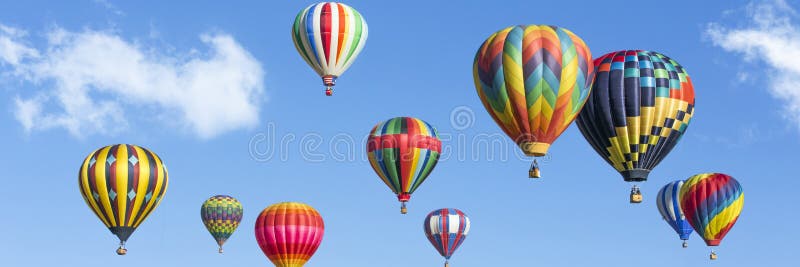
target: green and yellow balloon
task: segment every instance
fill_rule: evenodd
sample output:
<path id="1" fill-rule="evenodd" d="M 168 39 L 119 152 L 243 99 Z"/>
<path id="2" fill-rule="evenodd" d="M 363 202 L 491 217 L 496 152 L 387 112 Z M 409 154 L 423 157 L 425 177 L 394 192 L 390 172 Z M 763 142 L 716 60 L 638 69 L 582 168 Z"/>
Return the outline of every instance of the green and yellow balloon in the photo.
<path id="1" fill-rule="evenodd" d="M 238 227 L 243 215 L 243 209 L 241 203 L 236 199 L 230 196 L 224 195 L 217 195 L 210 198 L 204 202 L 201 208 L 201 217 L 205 226 L 216 241 L 219 247 L 219 253 L 223 253 L 223 245 Z"/>

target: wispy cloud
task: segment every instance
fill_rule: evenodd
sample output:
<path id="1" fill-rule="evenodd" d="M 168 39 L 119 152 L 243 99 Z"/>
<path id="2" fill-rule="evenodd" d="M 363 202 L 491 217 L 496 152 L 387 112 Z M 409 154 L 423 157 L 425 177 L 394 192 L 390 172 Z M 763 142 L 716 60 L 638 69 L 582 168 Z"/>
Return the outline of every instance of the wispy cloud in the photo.
<path id="1" fill-rule="evenodd" d="M 783 108 L 787 118 L 800 128 L 800 59 L 800 29 L 797 20 L 797 11 L 785 1 L 781 0 L 753 2 L 745 8 L 747 22 L 743 26 L 735 27 L 730 27 L 717 23 L 712 23 L 707 26 L 706 33 L 714 44 L 730 52 L 741 54 L 748 63 L 763 62 L 770 68 L 764 73 L 769 76 L 768 87 L 771 94 L 784 102 Z M 740 79 L 748 80 L 749 76 L 740 76 Z"/>
<path id="2" fill-rule="evenodd" d="M 126 130 L 135 123 L 141 128 L 177 130 L 188 130 L 203 138 L 210 138 L 228 131 L 256 125 L 263 92 L 263 71 L 259 62 L 228 34 L 204 34 L 199 37 L 208 48 L 204 53 L 193 49 L 184 54 L 166 55 L 158 52 L 159 47 L 150 47 L 126 40 L 114 33 L 88 30 L 72 32 L 57 27 L 47 32 L 46 48 L 39 50 L 26 44 L 24 31 L 0 25 L 0 61 L 11 67 L 14 79 L 37 89 L 23 92 L 14 99 L 14 115 L 27 132 L 65 127 L 73 136 L 82 137 L 93 134 L 113 134 Z"/>
<path id="3" fill-rule="evenodd" d="M 758 123 L 752 123 L 752 124 L 740 126 L 737 131 L 730 131 L 723 135 L 712 135 L 694 132 L 692 135 L 699 140 L 703 142 L 708 142 L 725 146 L 730 149 L 737 149 L 747 147 L 756 144 L 761 141 L 773 138 L 774 134 L 770 129 L 764 130 Z"/>
<path id="4" fill-rule="evenodd" d="M 38 51 L 27 46 L 22 39 L 26 37 L 27 33 L 21 30 L 0 24 L 0 63 L 5 63 L 13 65 L 18 65 L 22 59 L 30 57 L 39 57 Z"/>
<path id="5" fill-rule="evenodd" d="M 93 2 L 105 8 L 111 12 L 117 15 L 124 15 L 124 12 L 123 12 L 118 8 L 110 2 L 107 0 L 93 0 Z"/>

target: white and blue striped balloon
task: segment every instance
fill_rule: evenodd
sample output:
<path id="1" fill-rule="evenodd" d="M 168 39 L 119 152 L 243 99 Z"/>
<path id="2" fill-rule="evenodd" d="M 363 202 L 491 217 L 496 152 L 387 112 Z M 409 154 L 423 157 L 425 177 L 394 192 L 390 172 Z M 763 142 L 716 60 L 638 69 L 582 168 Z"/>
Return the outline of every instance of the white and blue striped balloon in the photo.
<path id="1" fill-rule="evenodd" d="M 688 240 L 693 230 L 682 211 L 680 205 L 679 195 L 680 189 L 684 182 L 683 180 L 677 180 L 669 183 L 660 189 L 657 198 L 657 206 L 663 218 L 675 231 L 679 236 L 681 240 Z"/>

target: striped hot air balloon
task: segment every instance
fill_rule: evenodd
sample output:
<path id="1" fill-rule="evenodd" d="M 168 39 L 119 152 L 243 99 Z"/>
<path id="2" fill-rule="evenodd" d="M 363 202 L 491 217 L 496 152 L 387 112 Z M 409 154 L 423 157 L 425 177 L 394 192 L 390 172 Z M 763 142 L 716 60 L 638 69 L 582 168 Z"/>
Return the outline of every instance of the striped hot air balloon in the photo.
<path id="1" fill-rule="evenodd" d="M 368 28 L 366 22 L 359 12 L 345 4 L 333 2 L 323 2 L 321 3 L 313 4 L 302 10 L 296 17 L 292 30 L 292 36 L 296 49 L 305 61 L 321 76 L 326 87 L 326 95 L 332 95 L 332 89 L 337 78 L 344 73 L 354 61 L 365 45 L 368 34 Z"/>
<path id="2" fill-rule="evenodd" d="M 81 166 L 78 177 L 80 191 L 86 203 L 109 230 L 120 239 L 120 246 L 117 250 L 118 255 L 125 255 L 127 251 L 125 244 L 133 232 L 158 205 L 165 194 L 168 184 L 167 169 L 159 157 L 154 153 L 144 148 L 134 145 L 122 144 L 103 147 L 88 155 Z"/>
<path id="3" fill-rule="evenodd" d="M 397 117 L 378 124 L 372 129 L 367 142 L 367 148 L 368 158 L 373 169 L 387 186 L 394 192 L 401 203 L 401 213 L 407 213 L 406 204 L 410 199 L 411 195 L 426 179 L 437 164 L 441 151 L 441 144 L 436 129 L 428 123 L 416 118 L 406 117 Z"/>
<path id="4" fill-rule="evenodd" d="M 224 195 L 216 195 L 206 200 L 201 207 L 201 218 L 206 228 L 216 241 L 219 247 L 219 253 L 223 253 L 223 245 L 238 227 L 243 215 L 243 208 L 240 202 L 236 199 L 230 196 Z"/>
<path id="5" fill-rule="evenodd" d="M 683 245 L 684 248 L 688 246 L 687 241 L 692 232 L 691 226 L 687 220 L 680 207 L 679 193 L 684 182 L 682 180 L 678 180 L 669 183 L 659 190 L 657 198 L 657 206 L 662 217 L 674 230 L 678 234 L 680 239 L 684 240 Z"/>
<path id="6" fill-rule="evenodd" d="M 618 171 L 627 182 L 639 182 L 647 180 L 649 172 L 658 165 L 675 146 L 687 128 L 693 115 L 695 99 L 693 86 L 690 78 L 685 69 L 674 60 L 657 52 L 637 50 L 624 50 L 606 54 L 594 60 L 597 74 L 590 97 L 577 120 L 578 127 L 584 137 L 601 157 Z M 631 203 L 641 203 L 641 194 L 634 184 L 631 196 Z"/>
<path id="7" fill-rule="evenodd" d="M 679 196 L 682 210 L 692 227 L 704 240 L 708 246 L 718 246 L 722 240 L 736 222 L 743 208 L 744 198 L 743 190 L 739 182 L 729 175 L 718 173 L 703 173 L 688 178 L 681 188 Z M 709 258 L 716 259 L 716 255 L 713 249 Z"/>
<path id="8" fill-rule="evenodd" d="M 478 95 L 488 113 L 506 134 L 517 143 L 526 155 L 540 157 L 546 154 L 550 146 L 573 121 L 583 106 L 590 92 L 594 74 L 594 69 L 590 50 L 581 38 L 564 28 L 545 25 L 510 26 L 493 34 L 482 44 L 475 57 L 473 67 L 473 76 Z M 540 177 L 535 159 L 529 174 L 531 178 Z"/>
<path id="9" fill-rule="evenodd" d="M 423 227 L 427 238 L 445 260 L 445 267 L 449 267 L 449 260 L 457 248 L 462 244 L 470 230 L 470 220 L 463 212 L 457 209 L 439 209 L 428 214 L 424 222 Z"/>
<path id="10" fill-rule="evenodd" d="M 311 206 L 296 202 L 285 202 L 272 205 L 263 210 L 257 219 L 255 226 L 255 234 L 257 242 L 264 253 L 276 267 L 302 267 L 314 254 L 322 241 L 324 230 L 324 223 L 320 214 Z"/>

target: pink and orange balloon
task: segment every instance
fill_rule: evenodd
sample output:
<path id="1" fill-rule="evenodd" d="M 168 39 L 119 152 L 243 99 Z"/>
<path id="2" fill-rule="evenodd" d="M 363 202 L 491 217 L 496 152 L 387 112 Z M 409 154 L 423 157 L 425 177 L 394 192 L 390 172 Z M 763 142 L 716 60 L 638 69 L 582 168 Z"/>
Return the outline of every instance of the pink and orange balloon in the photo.
<path id="1" fill-rule="evenodd" d="M 276 267 L 302 267 L 314 254 L 322 241 L 324 230 L 324 223 L 320 214 L 312 207 L 306 204 L 295 202 L 282 202 L 270 206 L 263 210 L 257 219 L 255 226 L 255 234 L 257 242 L 264 253 Z"/>

